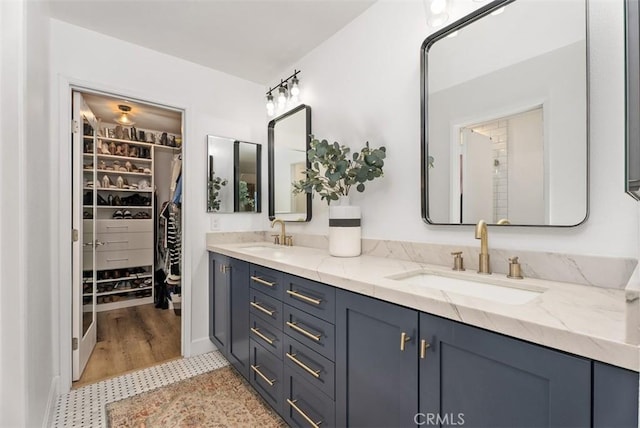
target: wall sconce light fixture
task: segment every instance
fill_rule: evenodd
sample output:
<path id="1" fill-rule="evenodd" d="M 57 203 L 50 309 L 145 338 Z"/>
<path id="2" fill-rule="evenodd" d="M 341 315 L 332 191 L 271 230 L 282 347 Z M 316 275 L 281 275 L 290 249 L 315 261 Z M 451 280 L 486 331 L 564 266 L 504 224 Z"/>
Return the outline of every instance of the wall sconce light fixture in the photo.
<path id="1" fill-rule="evenodd" d="M 294 73 L 286 79 L 281 79 L 280 83 L 274 87 L 270 87 L 266 94 L 266 107 L 268 116 L 272 116 L 275 114 L 276 106 L 280 110 L 284 109 L 288 102 L 291 104 L 297 104 L 299 101 L 300 90 L 299 85 L 299 80 L 297 76 L 301 71 L 294 69 Z M 274 96 L 273 92 L 277 90 L 277 96 L 274 104 Z"/>

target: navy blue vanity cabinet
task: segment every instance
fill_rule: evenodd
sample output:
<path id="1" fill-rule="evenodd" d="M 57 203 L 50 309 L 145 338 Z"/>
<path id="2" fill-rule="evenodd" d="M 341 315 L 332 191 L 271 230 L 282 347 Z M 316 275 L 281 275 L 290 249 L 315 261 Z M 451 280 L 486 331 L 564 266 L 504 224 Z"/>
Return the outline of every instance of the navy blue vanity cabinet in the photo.
<path id="1" fill-rule="evenodd" d="M 598 362 L 594 362 L 593 371 L 593 428 L 618 428 L 635 427 L 638 423 L 638 395 L 639 373 Z"/>
<path id="2" fill-rule="evenodd" d="M 445 425 L 462 425 L 470 427 L 589 427 L 591 423 L 591 360 L 571 355 L 435 316 L 420 313 L 420 339 L 419 348 L 420 404 L 418 422 L 428 422 L 429 418 L 439 417 L 449 421 Z"/>
<path id="3" fill-rule="evenodd" d="M 358 427 L 398 427 L 415 426 L 414 418 L 418 409 L 418 363 L 417 352 L 418 312 L 400 306 L 342 290 L 336 290 L 336 425 Z"/>
<path id="4" fill-rule="evenodd" d="M 210 338 L 220 351 L 245 378 L 249 378 L 250 355 L 249 350 L 249 263 L 215 253 L 210 253 L 209 291 L 210 298 L 209 331 Z"/>
<path id="5" fill-rule="evenodd" d="M 209 260 L 209 335 L 210 339 L 224 356 L 228 358 L 228 330 L 229 322 L 228 318 L 230 313 L 229 302 L 229 296 L 230 268 L 229 257 L 215 253 L 209 253 Z"/>

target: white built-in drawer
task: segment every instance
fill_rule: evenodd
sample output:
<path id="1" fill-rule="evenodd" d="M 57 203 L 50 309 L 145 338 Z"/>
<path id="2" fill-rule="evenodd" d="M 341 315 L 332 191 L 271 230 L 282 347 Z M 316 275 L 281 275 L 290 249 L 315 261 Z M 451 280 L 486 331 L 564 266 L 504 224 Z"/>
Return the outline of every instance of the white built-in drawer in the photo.
<path id="1" fill-rule="evenodd" d="M 142 249 L 96 252 L 96 270 L 117 269 L 129 267 L 152 265 L 153 263 L 153 251 L 152 247 L 147 249 Z M 90 253 L 88 257 L 84 257 L 83 262 L 83 269 L 88 270 L 92 269 Z"/>
<path id="2" fill-rule="evenodd" d="M 117 219 L 113 220 L 96 220 L 96 234 L 107 233 L 115 233 L 138 232 L 153 232 L 153 220 L 141 219 Z"/>
<path id="3" fill-rule="evenodd" d="M 97 235 L 97 240 L 104 244 L 96 246 L 96 251 L 99 252 L 121 250 L 146 249 L 153 249 L 153 232 L 136 232 L 132 233 L 101 233 Z"/>

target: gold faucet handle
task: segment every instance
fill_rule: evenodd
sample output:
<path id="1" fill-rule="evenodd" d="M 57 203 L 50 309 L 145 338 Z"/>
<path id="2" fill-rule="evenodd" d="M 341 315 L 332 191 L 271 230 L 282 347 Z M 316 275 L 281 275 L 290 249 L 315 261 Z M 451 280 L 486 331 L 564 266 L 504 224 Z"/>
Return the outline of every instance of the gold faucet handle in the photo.
<path id="1" fill-rule="evenodd" d="M 274 239 L 274 244 L 279 245 L 280 245 L 280 235 L 278 234 L 273 234 L 271 235 Z"/>
<path id="2" fill-rule="evenodd" d="M 463 271 L 465 270 L 463 262 L 462 251 L 457 251 L 455 252 L 451 252 L 451 255 L 455 256 L 454 257 L 454 264 L 452 268 L 452 270 L 457 271 Z"/>
<path id="3" fill-rule="evenodd" d="M 513 257 L 508 259 L 509 261 L 509 272 L 507 276 L 508 278 L 517 279 L 523 279 L 523 277 L 521 271 L 521 266 L 519 262 L 519 258 L 517 257 Z"/>
<path id="4" fill-rule="evenodd" d="M 291 235 L 286 235 L 285 237 L 285 241 L 284 245 L 289 246 L 293 246 L 293 236 Z"/>

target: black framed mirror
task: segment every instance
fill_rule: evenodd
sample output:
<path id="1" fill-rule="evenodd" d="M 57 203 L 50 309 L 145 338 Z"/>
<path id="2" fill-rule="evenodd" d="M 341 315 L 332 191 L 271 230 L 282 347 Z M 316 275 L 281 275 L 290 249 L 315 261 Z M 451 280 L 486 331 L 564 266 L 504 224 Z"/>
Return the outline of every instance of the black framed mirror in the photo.
<path id="1" fill-rule="evenodd" d="M 637 200 L 640 200 L 640 8 L 638 0 L 625 0 L 626 32 L 626 179 L 625 186 L 626 192 Z"/>
<path id="2" fill-rule="evenodd" d="M 212 135 L 207 135 L 207 212 L 223 213 L 246 212 L 261 213 L 261 145 L 237 140 L 232 138 L 220 137 Z"/>
<path id="3" fill-rule="evenodd" d="M 588 217 L 588 114 L 587 15 L 586 0 L 557 1 L 539 0 L 496 0 L 426 38 L 421 53 L 421 180 L 422 216 L 427 223 L 438 225 L 470 225 L 483 218 L 488 224 L 522 226 L 577 226 Z"/>
<path id="4" fill-rule="evenodd" d="M 311 122 L 311 106 L 301 105 L 268 122 L 268 131 L 269 217 L 272 220 L 276 218 L 292 222 L 307 222 L 311 220 L 311 194 L 303 193 L 294 194 L 292 183 L 305 177 L 304 172 L 310 165 L 307 155 L 307 151 L 310 146 Z"/>

